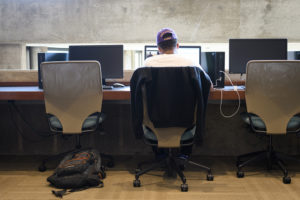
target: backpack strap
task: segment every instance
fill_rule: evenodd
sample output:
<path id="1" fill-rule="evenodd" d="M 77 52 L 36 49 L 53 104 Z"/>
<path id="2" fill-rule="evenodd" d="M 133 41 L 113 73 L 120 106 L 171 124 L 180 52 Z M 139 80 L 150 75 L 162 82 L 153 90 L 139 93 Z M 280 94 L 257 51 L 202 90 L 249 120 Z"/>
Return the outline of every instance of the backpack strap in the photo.
<path id="1" fill-rule="evenodd" d="M 56 191 L 52 190 L 52 193 L 57 197 L 62 198 L 64 194 L 65 195 L 67 192 L 67 191 L 65 188 L 64 190 Z"/>

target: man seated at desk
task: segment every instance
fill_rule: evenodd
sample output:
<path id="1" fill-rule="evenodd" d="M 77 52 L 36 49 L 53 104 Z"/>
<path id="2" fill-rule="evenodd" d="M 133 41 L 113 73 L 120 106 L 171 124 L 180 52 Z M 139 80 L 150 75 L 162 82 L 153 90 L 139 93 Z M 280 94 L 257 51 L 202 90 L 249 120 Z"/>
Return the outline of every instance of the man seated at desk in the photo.
<path id="1" fill-rule="evenodd" d="M 194 61 L 183 56 L 179 54 L 178 53 L 179 44 L 177 40 L 178 38 L 174 30 L 173 30 L 169 28 L 162 28 L 157 34 L 157 36 L 156 41 L 159 52 L 159 54 L 146 58 L 144 66 L 147 67 L 186 67 L 191 66 L 198 67 L 209 77 L 206 73 L 202 68 L 199 63 L 195 63 Z M 188 146 L 181 149 L 181 153 L 185 155 L 189 155 L 191 153 L 192 147 L 193 146 Z M 164 152 L 158 152 L 158 150 L 154 148 L 153 150 L 155 151 L 157 156 L 161 155 Z M 211 89 L 213 88 L 213 84 L 211 84 Z"/>
<path id="2" fill-rule="evenodd" d="M 179 54 L 178 53 L 179 44 L 177 40 L 178 40 L 177 36 L 174 30 L 173 30 L 169 28 L 165 28 L 160 30 L 157 34 L 157 38 L 156 40 L 159 52 L 159 54 L 146 58 L 144 66 L 147 67 L 167 67 L 171 66 L 174 67 L 191 66 L 195 66 L 199 67 L 204 71 L 200 65 L 199 63 L 195 63 L 194 61 L 187 58 Z"/>
<path id="3" fill-rule="evenodd" d="M 183 56 L 179 54 L 178 53 L 179 44 L 178 42 L 178 38 L 175 32 L 175 31 L 170 28 L 162 28 L 157 34 L 157 36 L 156 41 L 159 53 L 158 55 L 151 56 L 146 59 L 144 65 L 146 67 L 175 67 L 190 66 L 194 66 L 198 67 L 206 74 L 205 70 L 201 67 L 199 63 L 194 62 L 194 61 Z M 213 84 L 211 84 L 211 91 L 213 88 Z"/>

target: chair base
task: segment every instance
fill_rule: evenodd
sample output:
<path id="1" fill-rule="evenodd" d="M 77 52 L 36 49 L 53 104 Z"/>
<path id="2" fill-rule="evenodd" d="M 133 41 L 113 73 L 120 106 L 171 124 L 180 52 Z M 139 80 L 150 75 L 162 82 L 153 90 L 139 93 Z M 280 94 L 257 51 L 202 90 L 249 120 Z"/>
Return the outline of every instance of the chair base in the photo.
<path id="1" fill-rule="evenodd" d="M 288 171 L 285 166 L 282 160 L 283 159 L 287 159 L 296 161 L 300 162 L 300 160 L 294 158 L 286 155 L 282 153 L 277 152 L 273 150 L 272 141 L 272 136 L 269 136 L 269 144 L 266 151 L 259 151 L 246 154 L 238 156 L 236 166 L 237 164 L 237 174 L 236 174 L 238 178 L 242 178 L 244 177 L 244 173 L 242 170 L 242 168 L 255 161 L 264 160 L 268 161 L 267 162 L 267 170 L 271 170 L 274 164 L 275 164 L 280 168 L 283 173 L 283 178 L 282 180 L 284 184 L 289 184 L 291 183 L 291 179 L 288 175 Z"/>
<path id="2" fill-rule="evenodd" d="M 186 164 L 189 164 L 197 166 L 204 170 L 206 170 L 208 174 L 207 175 L 207 180 L 212 182 L 214 178 L 209 167 L 193 162 L 189 160 L 184 156 L 179 157 L 174 155 L 173 154 L 172 149 L 169 149 L 169 153 L 168 154 L 165 158 L 157 159 L 155 161 L 151 162 L 145 162 L 139 163 L 135 173 L 135 179 L 133 182 L 133 186 L 136 187 L 140 187 L 141 183 L 139 179 L 141 175 L 142 175 L 152 170 L 159 168 L 163 166 L 166 170 L 166 174 L 170 177 L 175 177 L 173 176 L 179 175 L 180 178 L 182 182 L 181 187 L 181 191 L 183 192 L 187 192 L 188 190 L 188 185 L 186 182 L 186 178 L 183 173 Z M 142 170 L 141 169 L 142 165 L 148 164 L 152 163 L 149 167 Z"/>

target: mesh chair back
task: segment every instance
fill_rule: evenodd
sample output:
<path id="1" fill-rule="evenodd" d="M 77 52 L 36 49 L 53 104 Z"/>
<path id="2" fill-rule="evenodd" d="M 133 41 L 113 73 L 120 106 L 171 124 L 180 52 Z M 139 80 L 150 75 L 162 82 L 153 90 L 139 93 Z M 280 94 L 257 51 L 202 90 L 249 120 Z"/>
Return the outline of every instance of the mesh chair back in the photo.
<path id="1" fill-rule="evenodd" d="M 152 122 L 149 118 L 147 106 L 146 91 L 145 87 L 142 88 L 143 96 L 143 113 L 144 111 L 143 118 L 143 124 L 149 128 L 150 128 L 152 132 L 156 135 L 158 143 L 158 147 L 161 148 L 176 148 L 180 147 L 180 143 L 181 137 L 184 132 L 187 128 L 179 127 L 157 128 L 155 128 Z"/>
<path id="2" fill-rule="evenodd" d="M 183 134 L 186 130 L 188 128 L 181 127 L 177 127 L 159 128 L 155 128 L 155 127 L 149 117 L 147 105 L 146 90 L 145 86 L 142 87 L 143 103 L 143 124 L 147 127 L 151 129 L 151 130 L 155 135 L 157 139 L 157 146 L 160 148 L 179 148 L 181 145 L 181 138 Z M 196 116 L 197 106 L 195 107 L 194 118 L 194 124 L 196 124 Z"/>
<path id="3" fill-rule="evenodd" d="M 258 115 L 265 123 L 267 134 L 285 134 L 289 120 L 295 115 L 300 113 L 300 61 L 250 61 L 247 65 L 246 90 L 245 94 L 247 109 L 248 113 L 252 113 Z"/>
<path id="4" fill-rule="evenodd" d="M 90 115 L 96 112 L 101 112 L 103 95 L 102 90 L 101 68 L 99 62 L 95 61 L 70 61 L 68 62 L 46 62 L 41 64 L 41 69 L 44 87 L 44 95 L 46 111 L 48 114 L 55 115 L 60 121 L 62 125 L 64 134 L 82 133 L 82 125 L 85 119 Z"/>

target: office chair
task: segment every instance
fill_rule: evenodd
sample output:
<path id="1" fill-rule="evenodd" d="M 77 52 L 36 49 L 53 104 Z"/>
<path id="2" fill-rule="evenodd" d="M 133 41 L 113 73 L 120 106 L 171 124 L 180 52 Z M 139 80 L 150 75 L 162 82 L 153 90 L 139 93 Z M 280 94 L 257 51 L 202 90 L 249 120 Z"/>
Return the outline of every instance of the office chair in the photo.
<path id="1" fill-rule="evenodd" d="M 75 135 L 76 141 L 75 149 L 78 150 L 81 148 L 80 140 L 80 136 L 90 132 L 99 131 L 100 126 L 106 116 L 101 112 L 103 96 L 102 89 L 101 69 L 99 61 L 70 61 L 68 62 L 45 62 L 41 64 L 41 69 L 43 81 L 45 106 L 50 129 L 51 132 L 60 133 L 63 135 Z M 39 168 L 40 171 L 46 171 L 46 166 L 45 165 L 48 160 L 56 158 L 54 157 L 50 157 L 43 161 Z M 109 160 L 108 165 L 113 167 L 113 160 L 111 156 L 101 155 L 110 159 Z"/>
<path id="2" fill-rule="evenodd" d="M 186 182 L 186 178 L 183 173 L 184 168 L 186 164 L 189 164 L 197 166 L 207 171 L 207 180 L 212 181 L 214 177 L 213 176 L 210 168 L 200 164 L 190 161 L 187 155 L 180 154 L 180 149 L 187 148 L 191 148 L 195 140 L 195 136 L 197 113 L 197 103 L 192 114 L 192 126 L 187 128 L 178 126 L 160 127 L 155 127 L 155 120 L 150 117 L 148 106 L 147 95 L 149 95 L 152 101 L 155 98 L 150 91 L 154 91 L 161 92 L 161 88 L 164 87 L 170 91 L 164 91 L 165 96 L 172 90 L 167 88 L 172 86 L 176 89 L 180 90 L 180 86 L 176 87 L 176 83 L 168 80 L 169 86 L 163 85 L 158 80 L 158 83 L 142 84 L 141 89 L 142 95 L 143 119 L 142 123 L 143 135 L 143 139 L 146 144 L 151 146 L 159 152 L 164 152 L 160 155 L 158 155 L 156 160 L 149 162 L 145 162 L 139 163 L 136 170 L 135 179 L 133 182 L 133 187 L 140 187 L 141 185 L 140 176 L 148 172 L 157 168 L 164 167 L 168 176 L 173 176 L 175 171 L 178 174 L 182 182 L 181 187 L 181 191 L 185 192 L 188 191 L 188 185 Z M 152 164 L 145 169 L 141 169 L 144 164 Z M 163 98 L 158 101 L 164 106 Z M 175 81 L 180 84 L 180 79 L 175 78 Z M 184 100 L 194 97 L 186 96 Z M 152 109 L 151 112 L 156 113 L 157 111 Z M 159 91 L 155 85 L 160 87 Z M 135 98 L 133 94 L 130 98 Z M 182 73 L 184 77 L 187 74 Z M 139 69 L 143 73 L 143 69 Z M 190 88 L 194 88 L 191 84 Z M 187 105 L 182 105 L 180 106 L 184 107 Z M 176 113 L 180 115 L 183 113 Z M 184 89 L 188 90 L 190 89 L 186 88 Z M 168 103 L 172 105 L 172 102 Z M 172 74 L 169 76 L 173 77 Z"/>
<path id="3" fill-rule="evenodd" d="M 293 133 L 299 133 L 300 129 L 300 77 L 300 61 L 250 61 L 247 65 L 246 90 L 245 93 L 247 112 L 241 114 L 242 118 L 250 127 L 254 132 L 265 135 L 268 139 L 267 150 L 250 153 L 243 155 L 237 157 L 237 177 L 240 178 L 244 177 L 244 172 L 242 172 L 242 168 L 254 161 L 265 159 L 267 162 L 267 169 L 271 169 L 273 164 L 276 164 L 283 172 L 283 183 L 288 184 L 291 182 L 291 178 L 288 176 L 288 172 L 283 163 L 282 158 L 297 160 L 281 153 L 274 151 L 272 141 L 273 135 Z"/>

